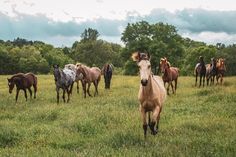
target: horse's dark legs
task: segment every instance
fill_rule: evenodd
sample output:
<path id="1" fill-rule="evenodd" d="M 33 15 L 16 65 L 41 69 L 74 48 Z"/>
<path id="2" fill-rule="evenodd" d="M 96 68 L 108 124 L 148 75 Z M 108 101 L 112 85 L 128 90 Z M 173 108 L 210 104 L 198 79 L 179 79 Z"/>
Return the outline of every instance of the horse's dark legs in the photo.
<path id="1" fill-rule="evenodd" d="M 66 89 L 68 97 L 67 100 L 67 104 L 70 100 L 70 94 L 71 94 L 69 90 L 69 88 Z"/>
<path id="2" fill-rule="evenodd" d="M 203 76 L 203 88 L 205 84 L 205 73 Z"/>
<path id="3" fill-rule="evenodd" d="M 89 81 L 88 85 L 87 90 L 88 95 L 91 96 L 93 95 L 91 95 L 89 90 L 90 90 L 91 83 Z"/>
<path id="4" fill-rule="evenodd" d="M 65 89 L 63 87 L 63 96 L 62 97 L 65 104 Z"/>
<path id="5" fill-rule="evenodd" d="M 72 96 L 73 87 L 74 81 L 70 86 L 70 88 L 69 92 Z M 68 86 L 68 88 L 69 88 L 69 87 Z"/>
<path id="6" fill-rule="evenodd" d="M 59 89 L 56 89 L 57 95 L 57 104 L 59 104 Z"/>
<path id="7" fill-rule="evenodd" d="M 84 94 L 84 98 L 86 98 L 86 82 L 82 81 L 81 80 L 83 89 Z"/>
<path id="8" fill-rule="evenodd" d="M 17 102 L 20 89 L 16 89 L 16 97 L 15 98 L 16 102 Z"/>
<path id="9" fill-rule="evenodd" d="M 28 90 L 30 94 L 30 98 L 32 99 L 32 92 L 31 88 L 28 88 Z"/>
<path id="10" fill-rule="evenodd" d="M 34 100 L 36 98 L 37 86 L 36 84 L 33 85 L 34 91 Z"/>
<path id="11" fill-rule="evenodd" d="M 173 81 L 175 81 L 175 91 L 176 93 L 177 86 L 177 82 L 178 78 L 177 78 Z"/>
<path id="12" fill-rule="evenodd" d="M 199 87 L 201 87 L 202 77 L 202 75 L 200 75 L 200 78 Z"/>
<path id="13" fill-rule="evenodd" d="M 93 83 L 95 88 L 95 91 L 94 96 L 97 95 L 98 95 L 98 81 L 96 79 Z"/>
<path id="14" fill-rule="evenodd" d="M 196 87 L 197 85 L 197 81 L 198 75 L 196 71 L 195 85 Z"/>
<path id="15" fill-rule="evenodd" d="M 169 94 L 169 89 L 171 82 L 168 82 L 167 91 L 168 96 Z"/>
<path id="16" fill-rule="evenodd" d="M 26 102 L 27 100 L 27 94 L 26 89 L 23 89 L 25 96 Z"/>
<path id="17" fill-rule="evenodd" d="M 79 81 L 77 81 L 77 92 L 79 95 Z"/>
<path id="18" fill-rule="evenodd" d="M 174 91 L 172 80 L 170 83 L 170 84 L 172 88 L 172 92 L 174 95 L 175 91 L 175 89 Z"/>

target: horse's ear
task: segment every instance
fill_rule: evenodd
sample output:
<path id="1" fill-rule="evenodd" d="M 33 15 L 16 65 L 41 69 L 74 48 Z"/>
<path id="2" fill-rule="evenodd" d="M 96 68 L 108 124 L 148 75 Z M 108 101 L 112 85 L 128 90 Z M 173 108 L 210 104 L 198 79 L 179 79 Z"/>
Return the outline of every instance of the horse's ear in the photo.
<path id="1" fill-rule="evenodd" d="M 9 77 L 8 79 L 7 77 L 8 83 L 10 81 Z"/>
<path id="2" fill-rule="evenodd" d="M 169 67 L 170 69 L 170 65 L 171 66 L 169 62 L 167 62 L 168 69 Z"/>
<path id="3" fill-rule="evenodd" d="M 133 53 L 131 57 L 133 60 L 133 61 L 137 61 L 135 62 L 140 61 L 140 52 L 136 52 L 134 53 Z"/>

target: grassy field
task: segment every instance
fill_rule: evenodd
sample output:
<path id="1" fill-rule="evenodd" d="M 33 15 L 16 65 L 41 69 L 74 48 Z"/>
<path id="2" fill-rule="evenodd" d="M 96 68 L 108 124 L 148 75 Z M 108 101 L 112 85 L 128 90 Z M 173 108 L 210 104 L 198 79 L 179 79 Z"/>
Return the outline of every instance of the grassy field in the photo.
<path id="1" fill-rule="evenodd" d="M 149 132 L 146 140 L 144 140 L 141 118 L 139 111 L 139 104 L 137 98 L 139 83 L 139 77 L 123 76 L 115 76 L 113 77 L 111 90 L 104 90 L 103 78 L 99 87 L 99 97 L 93 97 L 83 98 L 82 93 L 77 94 L 75 88 L 70 103 L 63 103 L 61 98 L 59 106 L 56 103 L 56 96 L 54 80 L 52 75 L 39 75 L 38 78 L 39 83 L 38 96 L 36 100 L 30 100 L 26 103 L 22 90 L 20 93 L 17 105 L 15 103 L 15 91 L 11 96 L 8 92 L 6 76 L 0 76 L 0 156 L 109 156 L 202 156 L 208 157 L 215 156 L 223 157 L 228 156 L 236 156 L 236 77 L 226 77 L 223 86 L 214 86 L 202 88 L 193 87 L 194 81 L 194 77 L 180 77 L 177 92 L 177 94 L 168 96 L 162 112 L 160 123 L 160 131 L 157 136 L 152 136 Z M 93 94 L 94 87 L 90 86 Z"/>

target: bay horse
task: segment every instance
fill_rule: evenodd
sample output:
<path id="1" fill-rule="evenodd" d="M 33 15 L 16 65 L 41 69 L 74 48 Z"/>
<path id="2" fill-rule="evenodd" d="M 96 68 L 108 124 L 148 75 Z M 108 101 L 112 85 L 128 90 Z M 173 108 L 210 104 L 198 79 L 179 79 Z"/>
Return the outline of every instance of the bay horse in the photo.
<path id="1" fill-rule="evenodd" d="M 78 76 L 82 74 L 83 78 L 81 80 L 83 88 L 84 96 L 85 99 L 86 97 L 86 91 L 88 95 L 91 96 L 90 91 L 90 87 L 92 82 L 94 84 L 95 90 L 94 96 L 98 95 L 98 85 L 100 81 L 101 77 L 101 70 L 97 67 L 93 67 L 91 68 L 85 65 L 82 65 L 82 64 L 78 66 L 77 70 L 77 74 Z M 87 83 L 88 85 L 87 89 L 86 90 Z"/>
<path id="2" fill-rule="evenodd" d="M 72 70 L 76 73 L 74 74 L 78 73 L 75 71 L 77 71 L 77 67 L 81 64 L 79 63 L 75 64 L 67 64 L 63 67 L 71 70 Z M 79 93 L 79 82 L 82 78 L 81 74 L 80 76 L 76 75 L 75 81 L 77 84 L 77 93 Z M 71 90 L 71 95 L 72 93 L 72 88 Z"/>
<path id="3" fill-rule="evenodd" d="M 166 90 L 164 86 L 163 80 L 158 76 L 154 76 L 151 70 L 150 55 L 145 53 L 137 52 L 136 52 L 132 54 L 132 57 L 133 61 L 136 61 L 139 68 L 140 78 L 140 80 L 141 78 L 139 91 L 138 98 L 140 102 L 140 110 L 142 118 L 143 124 L 144 136 L 146 139 L 147 129 L 149 125 L 149 127 L 152 135 L 156 135 L 158 131 L 159 122 L 163 104 L 166 98 Z M 148 113 L 148 123 L 147 125 L 146 115 Z M 152 111 L 152 119 L 151 119 L 150 115 Z"/>
<path id="4" fill-rule="evenodd" d="M 209 85 L 209 79 L 211 82 L 210 84 L 213 84 L 214 86 L 214 80 L 217 74 L 217 72 L 216 63 L 217 63 L 215 58 L 211 58 L 211 63 L 206 65 L 206 73 L 207 85 Z"/>
<path id="5" fill-rule="evenodd" d="M 206 68 L 205 63 L 202 56 L 200 56 L 199 59 L 199 63 L 196 64 L 194 72 L 196 80 L 195 81 L 195 86 L 197 86 L 197 80 L 199 74 L 200 77 L 199 87 L 201 86 L 202 80 L 203 78 L 203 88 L 205 83 Z"/>
<path id="6" fill-rule="evenodd" d="M 57 98 L 57 104 L 59 104 L 59 93 L 60 87 L 63 91 L 63 96 L 62 96 L 64 103 L 65 101 L 65 92 L 67 92 L 68 97 L 67 101 L 68 103 L 70 99 L 70 95 L 73 87 L 74 80 L 75 82 L 76 75 L 74 71 L 70 69 L 64 68 L 62 71 L 59 67 L 59 65 L 53 65 L 53 73 L 56 86 Z"/>
<path id="7" fill-rule="evenodd" d="M 104 75 L 105 89 L 110 89 L 110 86 L 112 77 L 113 69 L 111 64 L 105 64 L 102 69 L 102 74 Z"/>
<path id="8" fill-rule="evenodd" d="M 37 77 L 32 73 L 25 73 L 27 74 L 21 73 L 16 73 L 18 74 L 14 74 L 11 78 L 7 78 L 8 82 L 9 89 L 9 93 L 11 94 L 14 87 L 16 84 L 16 95 L 15 100 L 17 103 L 19 91 L 22 90 L 24 91 L 26 102 L 27 100 L 27 94 L 26 90 L 27 88 L 30 94 L 30 98 L 32 98 L 32 93 L 31 86 L 33 86 L 34 90 L 34 98 L 36 98 L 37 86 Z"/>
<path id="9" fill-rule="evenodd" d="M 171 67 L 169 61 L 168 63 L 167 58 L 161 58 L 160 60 L 160 64 L 159 64 L 162 75 L 162 78 L 164 82 L 164 87 L 166 82 L 167 84 L 168 82 L 167 91 L 168 96 L 169 94 L 169 88 L 171 84 L 173 94 L 177 93 L 176 92 L 177 86 L 177 82 L 179 74 L 179 69 L 176 67 Z M 173 86 L 172 81 L 174 81 L 175 82 L 174 87 L 173 89 Z"/>
<path id="10" fill-rule="evenodd" d="M 220 79 L 220 83 L 222 86 L 223 80 L 223 78 L 226 71 L 225 60 L 226 59 L 220 58 L 217 60 L 216 69 L 217 67 L 217 77 L 216 75 L 217 85 L 218 83 L 219 77 Z"/>

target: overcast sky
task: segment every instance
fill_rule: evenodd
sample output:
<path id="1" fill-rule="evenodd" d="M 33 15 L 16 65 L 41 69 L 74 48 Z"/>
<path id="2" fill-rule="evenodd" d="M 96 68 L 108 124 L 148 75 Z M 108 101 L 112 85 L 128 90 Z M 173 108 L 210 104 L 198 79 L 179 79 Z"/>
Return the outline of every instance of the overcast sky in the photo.
<path id="1" fill-rule="evenodd" d="M 218 42 L 229 44 L 236 43 L 236 0 L 0 0 L 0 39 L 7 40 L 12 40 L 18 37 L 25 38 L 29 40 L 39 40 L 58 46 L 71 46 L 74 41 L 80 40 L 80 36 L 84 29 L 90 27 L 90 28 L 97 29 L 100 34 L 100 38 L 111 42 L 115 42 L 121 44 L 120 38 L 123 31 L 127 24 L 143 20 L 153 23 L 162 22 L 171 24 L 177 27 L 178 33 L 185 37 L 188 37 L 194 40 L 203 41 L 209 44 L 214 44 Z"/>

